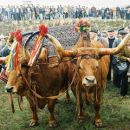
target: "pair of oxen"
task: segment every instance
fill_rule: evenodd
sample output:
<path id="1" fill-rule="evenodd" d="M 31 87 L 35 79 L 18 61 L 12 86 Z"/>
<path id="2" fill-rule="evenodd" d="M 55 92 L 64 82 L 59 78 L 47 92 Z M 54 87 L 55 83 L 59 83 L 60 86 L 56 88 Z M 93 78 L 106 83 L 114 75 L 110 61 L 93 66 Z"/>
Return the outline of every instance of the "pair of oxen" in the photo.
<path id="1" fill-rule="evenodd" d="M 77 44 L 72 50 L 65 50 L 57 39 L 49 34 L 46 34 L 46 38 L 48 38 L 57 50 L 58 55 L 57 57 L 47 57 L 46 50 L 47 49 L 43 48 L 39 56 L 39 60 L 35 62 L 34 66 L 29 66 L 28 64 L 30 57 L 30 55 L 27 50 L 23 47 L 19 48 L 18 61 L 19 61 L 18 68 L 20 69 L 13 70 L 8 72 L 8 81 L 5 88 L 6 88 L 7 92 L 12 93 L 16 93 L 21 96 L 25 96 L 29 102 L 32 113 L 32 119 L 29 126 L 34 126 L 38 125 L 38 121 L 37 108 L 43 109 L 47 103 L 50 114 L 49 121 L 49 125 L 53 128 L 56 124 L 56 120 L 54 114 L 54 108 L 56 101 L 60 94 L 60 92 L 65 93 L 70 83 L 71 89 L 76 98 L 76 110 L 77 116 L 80 121 L 83 121 L 84 117 L 83 106 L 84 103 L 94 103 L 95 113 L 95 125 L 98 127 L 102 126 L 102 122 L 99 111 L 100 111 L 100 107 L 102 102 L 103 93 L 106 85 L 107 76 L 109 65 L 109 55 L 118 54 L 128 42 L 130 39 L 130 34 L 126 36 L 118 47 L 114 48 L 105 48 L 102 44 L 98 42 L 94 42 L 89 40 L 89 46 L 82 46 L 88 44 L 88 32 L 83 32 L 81 35 L 79 40 Z M 53 66 L 47 61 L 52 60 L 57 64 Z M 58 58 L 60 60 L 56 60 L 58 56 Z M 69 58 L 63 58 L 67 56 Z"/>

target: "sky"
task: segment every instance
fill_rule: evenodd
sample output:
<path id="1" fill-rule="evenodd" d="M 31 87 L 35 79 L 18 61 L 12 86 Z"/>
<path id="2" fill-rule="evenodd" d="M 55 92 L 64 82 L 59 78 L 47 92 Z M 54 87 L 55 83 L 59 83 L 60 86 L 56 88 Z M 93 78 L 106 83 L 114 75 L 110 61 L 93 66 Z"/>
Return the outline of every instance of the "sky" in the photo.
<path id="1" fill-rule="evenodd" d="M 129 4 L 130 6 L 130 0 L 0 0 L 0 5 L 9 5 L 7 4 L 16 5 L 20 5 L 24 2 L 22 1 L 32 1 L 33 4 L 37 4 L 48 5 L 85 5 L 89 7 L 91 6 L 102 7 L 106 7 L 121 6 L 127 6 Z"/>

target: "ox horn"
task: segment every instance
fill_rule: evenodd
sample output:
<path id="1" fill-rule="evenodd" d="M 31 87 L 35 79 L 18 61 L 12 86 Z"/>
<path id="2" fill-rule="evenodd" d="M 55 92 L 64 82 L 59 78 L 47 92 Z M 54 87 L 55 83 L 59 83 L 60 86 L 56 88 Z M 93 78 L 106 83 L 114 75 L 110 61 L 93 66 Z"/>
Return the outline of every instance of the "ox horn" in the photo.
<path id="1" fill-rule="evenodd" d="M 53 36 L 49 34 L 47 34 L 48 39 L 49 39 L 56 49 L 58 53 L 60 56 L 61 57 L 63 57 L 64 48 L 63 48 L 58 40 Z"/>
<path id="2" fill-rule="evenodd" d="M 130 43 L 130 33 L 128 34 L 127 35 L 116 48 L 93 48 L 89 47 L 85 48 L 85 47 L 78 48 L 78 52 L 77 56 L 80 55 L 91 54 L 104 56 L 102 55 L 114 55 L 119 53 L 124 47 L 127 43 Z"/>
<path id="3" fill-rule="evenodd" d="M 47 34 L 48 39 L 49 39 L 56 49 L 60 57 L 60 58 L 67 57 L 72 57 L 76 55 L 77 51 L 78 50 L 73 51 L 71 50 L 64 50 L 64 49 L 58 40 L 53 36 L 49 34 Z"/>
<path id="4" fill-rule="evenodd" d="M 100 48 L 99 51 L 99 55 L 114 55 L 119 53 L 124 47 L 126 45 L 129 43 L 130 43 L 130 33 L 126 35 L 126 36 L 116 48 Z"/>

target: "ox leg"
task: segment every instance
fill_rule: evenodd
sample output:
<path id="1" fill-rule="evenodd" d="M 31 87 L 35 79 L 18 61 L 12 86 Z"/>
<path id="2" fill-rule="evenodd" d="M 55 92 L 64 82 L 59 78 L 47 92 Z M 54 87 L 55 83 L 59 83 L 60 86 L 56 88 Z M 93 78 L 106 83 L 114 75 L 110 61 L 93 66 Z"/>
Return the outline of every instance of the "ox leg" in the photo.
<path id="1" fill-rule="evenodd" d="M 78 112 L 78 119 L 80 123 L 84 121 L 84 117 L 83 106 L 83 102 L 81 100 Z"/>
<path id="2" fill-rule="evenodd" d="M 66 92 L 66 101 L 69 102 L 70 101 L 70 97 L 68 89 Z"/>
<path id="3" fill-rule="evenodd" d="M 73 86 L 72 85 L 71 89 L 73 93 L 76 98 L 76 109 L 77 117 L 79 122 L 83 122 L 84 121 L 84 117 L 83 106 L 83 101 L 81 95 L 79 91 L 76 93 L 75 87 Z"/>
<path id="4" fill-rule="evenodd" d="M 32 120 L 30 122 L 29 126 L 31 127 L 38 126 L 39 125 L 38 121 L 37 108 L 34 102 L 30 97 L 31 96 L 28 96 L 26 97 L 29 102 L 31 111 L 32 111 Z"/>
<path id="5" fill-rule="evenodd" d="M 102 121 L 100 117 L 99 110 L 100 112 L 100 105 L 101 104 L 97 103 L 95 105 L 95 112 L 96 110 L 95 117 L 95 123 L 96 127 L 101 127 L 102 125 Z"/>
<path id="6" fill-rule="evenodd" d="M 77 98 L 77 102 L 76 100 L 77 104 L 77 109 L 78 119 L 80 123 L 84 121 L 84 117 L 83 106 L 83 101 L 80 93 L 78 91 Z"/>
<path id="7" fill-rule="evenodd" d="M 32 113 L 32 119 L 29 126 L 31 127 L 38 126 L 39 125 L 38 120 L 37 110 L 36 105 L 30 105 L 30 106 Z"/>
<path id="8" fill-rule="evenodd" d="M 56 120 L 54 115 L 54 111 L 55 103 L 56 100 L 49 100 L 48 103 L 48 109 L 50 113 L 49 122 L 49 126 L 51 127 L 55 127 L 56 125 Z"/>

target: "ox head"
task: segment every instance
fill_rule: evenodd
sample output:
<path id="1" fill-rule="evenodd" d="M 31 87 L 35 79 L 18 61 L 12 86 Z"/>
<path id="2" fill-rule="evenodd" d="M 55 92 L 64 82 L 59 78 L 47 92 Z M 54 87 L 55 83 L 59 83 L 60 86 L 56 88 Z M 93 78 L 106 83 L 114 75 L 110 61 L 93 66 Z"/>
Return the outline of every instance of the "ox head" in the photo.
<path id="1" fill-rule="evenodd" d="M 27 79 L 28 77 L 28 69 L 29 67 L 27 65 L 29 59 L 27 58 L 29 57 L 28 52 L 25 51 L 25 53 L 22 48 L 20 49 L 22 49 L 20 52 L 19 50 L 19 54 L 20 58 L 19 56 L 18 59 L 19 62 L 16 69 L 11 70 L 7 70 L 7 75 L 8 79 L 7 83 L 5 87 L 6 91 L 10 93 L 16 93 L 21 94 L 23 95 L 24 93 L 28 88 L 26 83 L 24 79 Z"/>
<path id="2" fill-rule="evenodd" d="M 22 65 L 20 69 L 19 67 L 20 71 L 18 70 L 13 70 L 8 73 L 8 79 L 7 83 L 5 87 L 5 90 L 10 93 L 16 93 L 21 95 L 25 95 L 24 94 L 28 88 L 26 83 L 24 79 L 25 78 L 27 78 L 28 71 L 28 67 L 25 65 L 26 66 Z"/>
<path id="3" fill-rule="evenodd" d="M 79 81 L 79 85 L 80 89 L 82 92 L 82 96 L 84 100 L 88 103 L 88 102 L 95 101 L 96 88 L 97 88 L 98 83 L 99 79 L 98 81 L 98 77 L 100 74 L 100 66 L 101 68 L 100 64 L 98 55 L 96 56 L 97 55 L 93 55 L 89 54 L 91 55 L 86 55 L 82 56 L 77 59 L 77 64 L 76 64 L 78 72 L 78 77 L 80 78 L 76 80 Z"/>
<path id="4" fill-rule="evenodd" d="M 85 87 L 89 87 L 93 86 L 92 87 L 97 85 L 97 81 L 96 76 L 97 78 L 99 64 L 97 59 L 98 57 L 97 55 L 97 57 L 93 55 L 86 55 L 84 56 L 80 56 L 82 57 L 78 58 L 77 62 L 77 66 L 79 74 L 81 81 L 82 86 Z"/>
<path id="5" fill-rule="evenodd" d="M 6 72 L 8 79 L 7 83 L 5 87 L 5 90 L 10 93 L 23 93 L 27 88 L 24 80 L 23 79 L 23 75 L 26 78 L 27 73 L 28 69 L 28 67 L 26 67 L 29 60 L 30 55 L 28 51 L 26 50 L 25 49 L 23 46 L 18 46 L 19 48 L 17 52 L 14 53 L 17 54 L 17 58 L 15 60 L 15 58 L 12 60 L 11 60 L 11 56 L 13 48 L 13 46 L 10 54 L 8 57 L 8 60 Z M 10 62 L 8 61 L 15 61 L 14 64 L 16 64 L 14 68 L 12 68 L 12 62 Z M 15 48 L 15 43 L 13 44 L 14 46 Z"/>

